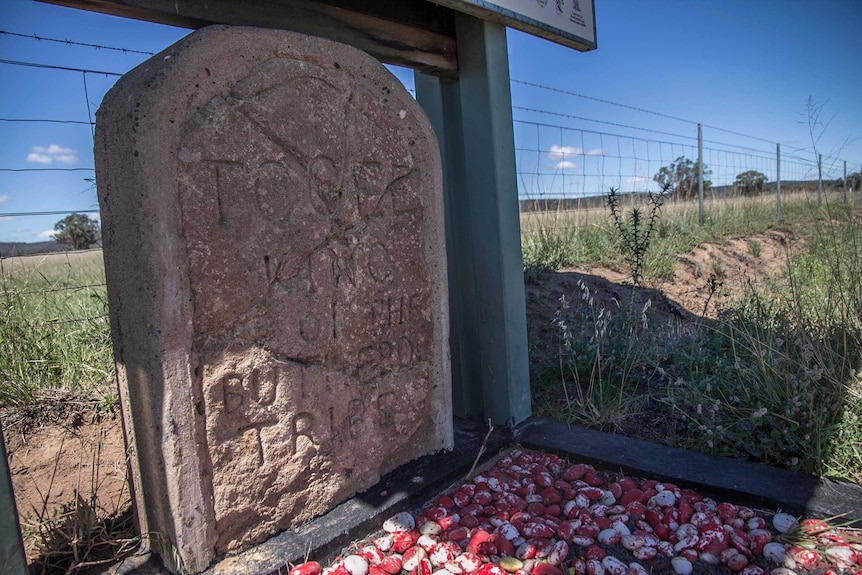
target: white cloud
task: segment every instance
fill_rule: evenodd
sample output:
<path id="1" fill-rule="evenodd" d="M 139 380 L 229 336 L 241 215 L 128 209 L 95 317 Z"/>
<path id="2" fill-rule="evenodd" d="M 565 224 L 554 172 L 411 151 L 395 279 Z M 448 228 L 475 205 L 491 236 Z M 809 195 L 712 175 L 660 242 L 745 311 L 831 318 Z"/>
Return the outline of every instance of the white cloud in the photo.
<path id="1" fill-rule="evenodd" d="M 26 158 L 26 162 L 45 164 L 50 164 L 52 161 L 52 157 L 42 154 L 35 153 L 31 152 Z"/>
<path id="2" fill-rule="evenodd" d="M 600 156 L 604 154 L 603 149 L 601 148 L 596 148 L 586 152 L 587 157 L 588 156 Z"/>
<path id="3" fill-rule="evenodd" d="M 635 176 L 637 177 L 633 177 L 626 179 L 626 183 L 635 183 L 646 182 L 651 181 L 651 178 L 647 177 L 639 177 Z"/>
<path id="4" fill-rule="evenodd" d="M 0 216 L 0 221 L 13 221 L 17 218 L 10 216 Z"/>
<path id="5" fill-rule="evenodd" d="M 55 230 L 51 229 L 53 230 L 48 230 L 41 232 L 36 235 L 37 238 L 49 238 L 53 239 L 54 238 Z"/>
<path id="6" fill-rule="evenodd" d="M 9 200 L 11 196 L 7 195 L 0 195 L 0 204 L 2 204 Z"/>
<path id="7" fill-rule="evenodd" d="M 548 156 L 549 159 L 557 161 L 562 160 L 563 162 L 567 158 L 578 155 L 580 155 L 584 152 L 581 148 L 570 146 L 566 146 L 552 145 L 549 151 Z"/>
<path id="8" fill-rule="evenodd" d="M 47 165 L 56 162 L 62 164 L 70 165 L 77 162 L 79 156 L 77 150 L 71 148 L 67 148 L 54 144 L 47 146 L 33 146 L 26 158 L 27 162 L 43 164 Z"/>
<path id="9" fill-rule="evenodd" d="M 553 169 L 557 170 L 560 169 L 571 169 L 579 167 L 574 163 L 566 160 L 558 162 Z"/>

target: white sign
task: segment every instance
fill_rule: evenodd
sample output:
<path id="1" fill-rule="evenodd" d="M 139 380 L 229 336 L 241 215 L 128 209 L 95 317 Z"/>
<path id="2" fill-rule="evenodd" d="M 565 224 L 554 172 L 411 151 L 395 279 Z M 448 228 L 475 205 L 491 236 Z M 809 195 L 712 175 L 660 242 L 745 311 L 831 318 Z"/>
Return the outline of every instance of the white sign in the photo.
<path id="1" fill-rule="evenodd" d="M 594 0 L 432 0 L 439 4 L 545 38 L 581 51 L 593 50 L 597 48 L 596 38 Z"/>

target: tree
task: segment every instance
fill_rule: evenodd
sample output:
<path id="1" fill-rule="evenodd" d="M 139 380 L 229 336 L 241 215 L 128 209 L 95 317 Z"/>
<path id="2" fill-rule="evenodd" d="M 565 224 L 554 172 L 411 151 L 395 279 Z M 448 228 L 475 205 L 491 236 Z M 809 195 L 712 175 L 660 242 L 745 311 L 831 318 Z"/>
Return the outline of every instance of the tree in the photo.
<path id="1" fill-rule="evenodd" d="M 671 190 L 671 194 L 677 195 L 684 199 L 696 198 L 698 191 L 698 164 L 682 155 L 668 166 L 662 167 L 653 179 L 664 189 L 667 187 Z M 712 172 L 704 166 L 704 190 L 709 189 L 712 184 L 708 178 Z"/>
<path id="2" fill-rule="evenodd" d="M 89 217 L 85 214 L 73 213 L 56 223 L 54 227 L 55 232 L 54 235 L 55 241 L 62 244 L 68 245 L 75 250 L 87 249 L 92 244 L 97 243 L 100 239 L 100 227 L 98 221 Z"/>
<path id="3" fill-rule="evenodd" d="M 738 174 L 734 182 L 734 187 L 737 192 L 746 195 L 754 195 L 763 192 L 767 177 L 760 171 L 750 170 L 745 172 Z"/>
<path id="4" fill-rule="evenodd" d="M 862 188 L 862 172 L 858 172 L 849 174 L 848 173 L 846 185 L 848 190 L 856 191 L 860 191 Z"/>

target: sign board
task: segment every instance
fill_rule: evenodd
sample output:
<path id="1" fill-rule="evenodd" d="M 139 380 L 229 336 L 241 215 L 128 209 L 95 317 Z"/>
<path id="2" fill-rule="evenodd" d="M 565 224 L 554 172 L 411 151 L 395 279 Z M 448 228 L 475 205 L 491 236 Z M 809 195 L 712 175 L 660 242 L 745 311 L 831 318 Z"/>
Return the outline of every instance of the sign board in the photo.
<path id="1" fill-rule="evenodd" d="M 595 24 L 595 11 L 594 0 L 492 0 L 433 0 L 441 5 L 532 34 L 581 51 L 589 51 L 597 48 Z"/>

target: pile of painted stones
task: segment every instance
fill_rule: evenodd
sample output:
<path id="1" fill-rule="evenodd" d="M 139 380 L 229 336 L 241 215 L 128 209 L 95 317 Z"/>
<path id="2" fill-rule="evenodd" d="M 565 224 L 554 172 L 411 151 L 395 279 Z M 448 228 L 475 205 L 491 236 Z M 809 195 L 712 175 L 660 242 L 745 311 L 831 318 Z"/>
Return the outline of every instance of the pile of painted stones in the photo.
<path id="1" fill-rule="evenodd" d="M 586 464 L 569 464 L 556 455 L 513 450 L 500 457 L 494 465 L 425 507 L 419 514 L 399 513 L 384 522 L 381 531 L 324 569 L 318 562 L 307 562 L 292 569 L 289 575 L 645 575 L 652 572 L 685 575 L 695 572 L 785 575 L 812 572 L 828 575 L 862 575 L 862 544 L 848 532 L 843 535 L 822 522 L 807 520 L 798 525 L 796 518 L 783 512 L 772 515 L 770 522 L 750 508 L 713 500 L 690 490 L 652 480 L 639 480 L 624 476 L 608 478 Z M 807 535 L 792 542 L 795 533 Z"/>

